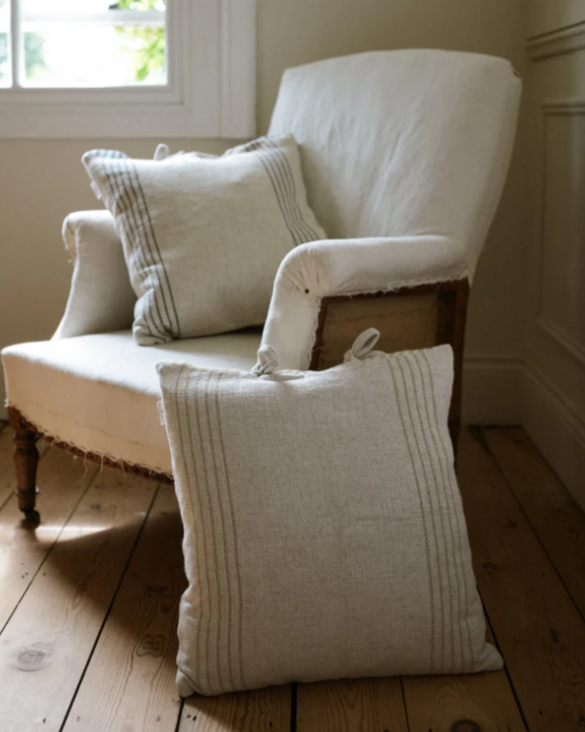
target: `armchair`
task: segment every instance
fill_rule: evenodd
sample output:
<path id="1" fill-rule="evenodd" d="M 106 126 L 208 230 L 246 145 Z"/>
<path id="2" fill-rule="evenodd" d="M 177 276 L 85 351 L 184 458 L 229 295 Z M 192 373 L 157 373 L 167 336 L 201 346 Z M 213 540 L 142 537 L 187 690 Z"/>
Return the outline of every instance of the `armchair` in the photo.
<path id="1" fill-rule="evenodd" d="M 90 459 L 172 482 L 171 461 L 164 428 L 160 426 L 156 404 L 159 394 L 155 363 L 165 360 L 250 369 L 260 344 L 275 348 L 283 368 L 324 369 L 338 363 L 357 335 L 368 326 L 382 331 L 381 349 L 392 351 L 450 343 L 455 350 L 456 380 L 450 418 L 451 434 L 456 441 L 460 411 L 462 354 L 468 289 L 503 187 L 512 150 L 521 86 L 508 61 L 482 55 L 426 50 L 369 53 L 319 62 L 285 72 L 269 134 L 293 133 L 299 143 L 310 205 L 332 239 L 301 245 L 284 259 L 275 281 L 272 300 L 263 333 L 255 329 L 146 348 L 135 345 L 130 330 L 134 298 L 128 282 L 121 246 L 108 212 L 87 212 L 69 216 L 65 225 L 65 241 L 75 260 L 72 288 L 64 317 L 52 341 L 11 346 L 2 351 L 10 421 L 15 431 L 18 504 L 30 522 L 40 520 L 35 508 L 37 455 L 35 441 L 41 434 Z"/>

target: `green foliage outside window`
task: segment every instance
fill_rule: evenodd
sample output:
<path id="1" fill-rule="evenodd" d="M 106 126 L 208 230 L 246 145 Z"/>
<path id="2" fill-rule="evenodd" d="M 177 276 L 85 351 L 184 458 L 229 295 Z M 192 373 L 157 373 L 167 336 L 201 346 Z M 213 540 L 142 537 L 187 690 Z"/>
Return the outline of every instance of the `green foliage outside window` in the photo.
<path id="1" fill-rule="evenodd" d="M 144 81 L 150 74 L 163 71 L 165 66 L 165 28 L 133 27 L 125 27 L 117 26 L 116 29 L 125 48 L 135 56 L 134 73 L 136 82 Z M 27 79 L 32 79 L 46 67 L 44 48 L 45 42 L 42 34 L 31 32 L 26 32 L 23 37 L 25 70 Z M 109 7 L 113 10 L 117 9 L 142 11 L 155 9 L 163 11 L 166 7 L 166 0 L 120 0 Z M 8 34 L 0 33 L 0 76 L 7 72 L 9 57 Z M 4 4 L 5 0 L 0 0 L 0 7 Z"/>
<path id="2" fill-rule="evenodd" d="M 143 81 L 152 73 L 163 70 L 165 65 L 165 30 L 161 28 L 128 28 L 118 27 L 117 30 L 127 47 L 133 51 L 136 57 L 134 72 L 136 81 Z M 141 11 L 155 9 L 165 9 L 167 3 L 163 0 L 118 0 L 116 5 L 118 9 L 127 9 Z"/>
<path id="3" fill-rule="evenodd" d="M 24 35 L 25 61 L 25 69 L 27 78 L 31 78 L 36 70 L 45 67 L 44 56 L 44 39 L 39 33 L 27 33 Z M 4 68 L 8 68 L 8 63 L 9 47 L 7 34 L 0 34 L 0 75 Z"/>
<path id="4" fill-rule="evenodd" d="M 29 32 L 24 35 L 24 42 L 25 52 L 24 57 L 26 78 L 30 79 L 34 78 L 36 72 L 46 68 L 45 55 L 45 40 L 40 33 Z"/>

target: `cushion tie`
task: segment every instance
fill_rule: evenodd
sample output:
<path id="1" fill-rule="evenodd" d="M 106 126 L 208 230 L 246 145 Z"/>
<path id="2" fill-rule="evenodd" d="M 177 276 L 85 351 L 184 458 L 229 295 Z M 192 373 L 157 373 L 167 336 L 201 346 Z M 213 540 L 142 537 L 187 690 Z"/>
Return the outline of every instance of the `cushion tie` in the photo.
<path id="1" fill-rule="evenodd" d="M 169 157 L 170 151 L 168 145 L 164 143 L 160 143 L 157 147 L 154 154 L 154 161 L 161 161 Z"/>
<path id="2" fill-rule="evenodd" d="M 278 355 L 274 349 L 269 345 L 265 345 L 260 348 L 257 355 L 257 362 L 251 372 L 258 377 L 272 374 L 279 369 L 279 362 Z"/>
<path id="3" fill-rule="evenodd" d="M 374 328 L 369 328 L 360 334 L 355 340 L 351 349 L 346 352 L 344 356 L 344 362 L 348 362 L 356 359 L 363 360 L 367 358 L 371 353 L 374 347 L 377 343 L 380 337 L 380 332 Z"/>

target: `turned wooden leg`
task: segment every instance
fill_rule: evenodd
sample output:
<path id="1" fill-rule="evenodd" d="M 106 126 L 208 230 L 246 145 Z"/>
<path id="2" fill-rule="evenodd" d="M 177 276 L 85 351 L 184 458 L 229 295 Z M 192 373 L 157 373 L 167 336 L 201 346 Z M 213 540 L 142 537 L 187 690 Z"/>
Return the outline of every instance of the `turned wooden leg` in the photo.
<path id="1" fill-rule="evenodd" d="M 40 523 L 40 515 L 35 509 L 36 495 L 38 491 L 36 484 L 36 477 L 39 455 L 36 445 L 38 437 L 26 424 L 17 410 L 9 407 L 8 412 L 9 422 L 14 430 L 14 441 L 15 445 L 14 462 L 16 471 L 17 485 L 15 492 L 18 497 L 19 509 L 24 513 L 25 519 L 29 522 L 36 524 Z"/>

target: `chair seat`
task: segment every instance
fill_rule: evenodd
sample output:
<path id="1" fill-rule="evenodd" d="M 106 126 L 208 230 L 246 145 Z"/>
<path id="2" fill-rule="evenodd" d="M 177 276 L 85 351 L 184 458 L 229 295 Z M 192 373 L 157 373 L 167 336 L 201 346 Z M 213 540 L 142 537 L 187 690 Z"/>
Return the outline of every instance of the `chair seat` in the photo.
<path id="1" fill-rule="evenodd" d="M 254 365 L 261 335 L 257 328 L 211 337 L 181 340 L 155 347 L 141 347 L 136 344 L 130 332 L 90 335 L 10 346 L 2 352 L 9 405 L 15 408 L 42 432 L 87 452 L 95 453 L 161 473 L 172 474 L 171 459 L 165 429 L 160 423 L 157 404 L 160 394 L 156 364 L 163 361 L 184 362 L 204 367 L 234 368 L 248 370 Z"/>

